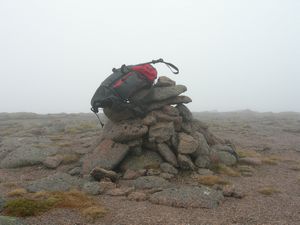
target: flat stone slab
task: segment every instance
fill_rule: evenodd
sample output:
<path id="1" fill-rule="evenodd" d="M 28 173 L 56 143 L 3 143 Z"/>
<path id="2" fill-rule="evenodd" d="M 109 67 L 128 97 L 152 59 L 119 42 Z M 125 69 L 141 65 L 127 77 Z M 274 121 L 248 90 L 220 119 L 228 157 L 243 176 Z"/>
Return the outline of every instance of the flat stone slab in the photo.
<path id="1" fill-rule="evenodd" d="M 65 173 L 58 172 L 58 173 L 49 176 L 29 183 L 26 187 L 26 188 L 29 192 L 50 191 L 67 191 L 73 188 L 75 188 L 80 187 L 83 183 L 82 179 L 77 178 Z"/>
<path id="2" fill-rule="evenodd" d="M 171 183 L 164 179 L 160 177 L 154 176 L 144 176 L 136 179 L 133 183 L 134 187 L 137 189 L 151 189 L 156 188 L 154 189 L 161 188 L 166 188 L 171 186 Z"/>
<path id="3" fill-rule="evenodd" d="M 188 208 L 216 208 L 224 198 L 221 192 L 211 189 L 207 187 L 198 187 L 184 186 L 177 188 L 169 188 L 164 190 L 160 192 L 157 192 L 151 195 L 149 201 L 155 204 L 164 205 L 175 207 Z"/>

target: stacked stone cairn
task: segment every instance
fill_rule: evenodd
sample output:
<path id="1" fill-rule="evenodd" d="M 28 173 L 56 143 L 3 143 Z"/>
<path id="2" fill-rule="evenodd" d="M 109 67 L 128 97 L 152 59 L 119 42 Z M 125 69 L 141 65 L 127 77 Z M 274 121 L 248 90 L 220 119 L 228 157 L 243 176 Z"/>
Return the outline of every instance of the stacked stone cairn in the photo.
<path id="1" fill-rule="evenodd" d="M 100 180 L 104 177 L 109 177 L 113 180 L 123 177 L 125 179 L 133 179 L 138 174 L 153 173 L 149 175 L 157 175 L 170 179 L 183 170 L 197 171 L 204 168 L 210 168 L 214 165 L 220 163 L 230 166 L 237 163 L 237 156 L 234 145 L 230 141 L 221 139 L 212 134 L 209 130 L 206 124 L 194 118 L 191 111 L 184 105 L 192 101 L 188 96 L 180 95 L 188 89 L 183 85 L 178 85 L 172 80 L 167 77 L 161 76 L 152 88 L 144 89 L 132 97 L 132 100 L 139 103 L 147 113 L 143 116 L 137 116 L 129 110 L 125 110 L 118 112 L 114 112 L 107 108 L 103 110 L 109 121 L 105 124 L 98 147 L 84 158 L 82 172 L 86 175 L 92 175 L 96 180 Z"/>

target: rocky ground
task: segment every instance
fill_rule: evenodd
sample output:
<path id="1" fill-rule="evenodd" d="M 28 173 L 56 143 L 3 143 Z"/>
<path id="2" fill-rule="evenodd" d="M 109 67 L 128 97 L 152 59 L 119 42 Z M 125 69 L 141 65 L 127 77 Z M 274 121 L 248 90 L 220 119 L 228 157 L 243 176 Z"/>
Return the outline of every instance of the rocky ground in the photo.
<path id="1" fill-rule="evenodd" d="M 0 224 L 53 224 L 57 225 L 66 224 L 70 225 L 101 224 L 164 224 L 177 225 L 200 224 L 245 224 L 296 225 L 300 223 L 300 113 L 257 113 L 249 111 L 229 113 L 194 113 L 194 117 L 208 124 L 211 132 L 223 139 L 230 139 L 235 143 L 240 159 L 239 165 L 231 167 L 222 167 L 190 172 L 181 172 L 174 177 L 161 174 L 162 170 L 150 168 L 141 172 L 143 176 L 130 171 L 120 180 L 112 175 L 111 179 L 96 182 L 79 175 L 84 155 L 94 150 L 100 141 L 101 129 L 96 118 L 91 114 L 73 114 L 39 115 L 26 113 L 0 114 L 0 209 L 1 213 Z M 14 212 L 7 210 L 13 200 L 47 200 L 47 206 L 55 200 L 55 207 L 49 207 L 33 216 L 14 218 Z M 14 211 L 20 205 L 14 205 Z M 212 189 L 205 189 L 208 185 Z M 208 198 L 202 194 L 207 193 Z"/>

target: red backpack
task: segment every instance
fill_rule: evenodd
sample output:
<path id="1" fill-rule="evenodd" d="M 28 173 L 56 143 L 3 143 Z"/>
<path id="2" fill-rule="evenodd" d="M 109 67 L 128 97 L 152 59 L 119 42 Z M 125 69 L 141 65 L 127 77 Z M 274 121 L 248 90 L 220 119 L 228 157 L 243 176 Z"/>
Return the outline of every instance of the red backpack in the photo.
<path id="1" fill-rule="evenodd" d="M 157 77 L 157 70 L 150 64 L 162 63 L 166 64 L 174 74 L 178 74 L 179 72 L 178 68 L 172 64 L 164 61 L 162 58 L 157 60 L 153 60 L 150 62 L 130 66 L 122 65 L 121 68 L 113 69 L 113 73 L 104 80 L 98 88 L 95 93 L 91 100 L 91 109 L 94 113 L 98 113 L 98 108 L 102 108 L 109 107 L 113 109 L 115 108 L 119 110 L 123 107 L 130 108 L 132 109 L 137 106 L 137 103 L 132 102 L 130 98 L 138 91 L 144 88 L 151 87 Z"/>

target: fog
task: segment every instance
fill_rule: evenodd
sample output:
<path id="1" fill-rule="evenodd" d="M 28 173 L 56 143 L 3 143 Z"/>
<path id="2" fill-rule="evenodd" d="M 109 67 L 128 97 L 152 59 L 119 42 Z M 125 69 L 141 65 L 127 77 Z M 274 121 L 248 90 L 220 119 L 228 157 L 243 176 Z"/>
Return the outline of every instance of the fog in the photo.
<path id="1" fill-rule="evenodd" d="M 17 112 L 21 111 L 41 113 L 80 112 L 89 112 L 91 97 L 101 82 L 111 73 L 111 69 L 125 64 L 134 64 L 160 58 L 175 64 L 180 70 L 179 75 L 174 75 L 163 65 L 156 65 L 160 75 L 166 75 L 189 88 L 186 94 L 194 100 L 188 107 L 193 111 L 204 111 L 209 110 L 227 111 L 247 109 L 258 111 L 300 111 L 300 1 L 294 0 L 181 0 L 154 0 L 150 1 L 134 0 L 87 1 L 63 0 L 25 0 L 0 0 L 0 112 Z"/>

